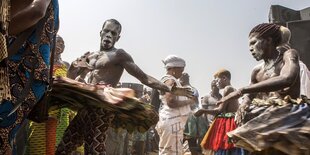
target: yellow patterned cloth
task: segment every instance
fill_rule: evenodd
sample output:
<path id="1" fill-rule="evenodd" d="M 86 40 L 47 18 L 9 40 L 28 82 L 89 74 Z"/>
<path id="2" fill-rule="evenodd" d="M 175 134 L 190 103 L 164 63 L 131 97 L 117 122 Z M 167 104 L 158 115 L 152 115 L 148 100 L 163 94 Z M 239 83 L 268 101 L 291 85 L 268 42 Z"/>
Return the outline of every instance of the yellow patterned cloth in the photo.
<path id="1" fill-rule="evenodd" d="M 30 122 L 30 132 L 29 137 L 32 137 L 28 139 L 28 141 L 27 154 L 31 155 L 38 154 L 45 155 L 46 153 L 46 149 L 45 151 L 46 145 L 46 138 L 45 134 L 46 130 L 45 123 L 40 123 Z"/>
<path id="2" fill-rule="evenodd" d="M 67 75 L 67 69 L 66 65 L 62 64 L 64 65 L 54 65 L 53 70 L 53 75 L 56 76 L 66 77 Z"/>

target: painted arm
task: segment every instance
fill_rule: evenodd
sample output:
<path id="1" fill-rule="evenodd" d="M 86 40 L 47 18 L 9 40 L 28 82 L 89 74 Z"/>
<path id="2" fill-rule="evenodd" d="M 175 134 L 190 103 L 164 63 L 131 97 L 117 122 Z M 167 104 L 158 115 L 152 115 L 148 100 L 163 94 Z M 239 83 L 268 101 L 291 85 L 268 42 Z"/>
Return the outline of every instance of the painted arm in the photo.
<path id="1" fill-rule="evenodd" d="M 291 50 L 286 51 L 283 56 L 284 65 L 281 70 L 279 76 L 276 76 L 260 82 L 255 83 L 251 85 L 244 87 L 239 90 L 241 94 L 249 93 L 268 92 L 280 90 L 291 86 L 295 81 L 298 76 L 300 70 L 299 67 L 299 59 L 297 51 L 293 49 L 289 49 Z"/>
<path id="2" fill-rule="evenodd" d="M 171 87 L 169 87 L 153 77 L 149 75 L 148 75 L 141 70 L 133 61 L 128 61 L 124 63 L 123 64 L 123 65 L 126 71 L 131 75 L 135 77 L 142 83 L 152 88 L 158 89 L 165 92 L 170 92 Z"/>
<path id="3" fill-rule="evenodd" d="M 47 9 L 51 1 L 52 0 L 33 0 L 30 4 L 25 7 L 22 8 L 20 7 L 22 2 L 15 0 L 16 1 L 13 0 L 11 4 L 12 8 L 11 19 L 9 29 L 9 34 L 12 35 L 16 35 L 22 32 L 36 24 L 38 21 L 44 17 Z M 21 8 L 20 10 L 18 9 Z"/>
<path id="4" fill-rule="evenodd" d="M 192 97 L 192 93 L 190 89 L 191 88 L 183 88 L 177 87 L 174 85 L 170 85 L 168 86 L 151 76 L 145 73 L 135 64 L 133 60 L 129 54 L 122 50 L 119 50 L 119 57 L 122 59 L 118 62 L 121 62 L 121 64 L 129 74 L 135 77 L 142 83 L 152 88 L 162 90 L 160 91 L 167 92 L 171 92 L 176 95 L 178 95 Z"/>
<path id="5" fill-rule="evenodd" d="M 251 99 L 252 100 L 256 93 L 263 92 L 268 92 L 277 91 L 288 87 L 292 85 L 298 77 L 299 71 L 300 71 L 299 66 L 299 59 L 297 51 L 293 49 L 290 49 L 284 53 L 283 58 L 284 64 L 280 72 L 280 75 L 278 76 L 273 77 L 263 81 L 258 82 L 256 79 L 257 72 L 260 70 L 256 68 L 253 72 L 251 77 L 252 83 L 248 86 L 241 88 L 238 90 L 222 98 L 220 102 L 226 102 L 232 99 L 235 99 L 240 97 L 244 94 L 248 94 L 248 96 L 244 102 L 245 103 L 250 104 Z"/>

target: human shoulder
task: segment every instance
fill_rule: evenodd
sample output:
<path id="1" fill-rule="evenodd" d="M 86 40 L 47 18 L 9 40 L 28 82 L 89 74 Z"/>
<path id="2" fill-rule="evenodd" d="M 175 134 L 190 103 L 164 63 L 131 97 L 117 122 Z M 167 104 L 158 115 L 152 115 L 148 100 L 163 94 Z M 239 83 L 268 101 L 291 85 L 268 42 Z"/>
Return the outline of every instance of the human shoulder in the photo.
<path id="1" fill-rule="evenodd" d="M 229 85 L 225 87 L 224 90 L 225 91 L 234 91 L 235 89 L 233 86 Z"/>
<path id="2" fill-rule="evenodd" d="M 298 51 L 296 49 L 292 48 L 289 49 L 284 52 L 285 55 L 286 53 L 297 54 L 298 56 Z"/>
<path id="3" fill-rule="evenodd" d="M 116 49 L 115 52 L 118 58 L 122 59 L 122 61 L 129 61 L 127 60 L 132 61 L 133 61 L 133 60 L 130 54 L 123 49 Z"/>
<path id="4" fill-rule="evenodd" d="M 235 91 L 236 89 L 230 85 L 228 86 L 226 86 L 223 90 L 223 92 L 224 96 L 228 95 L 230 93 Z"/>
<path id="5" fill-rule="evenodd" d="M 124 49 L 115 49 L 115 53 L 119 55 L 131 55 L 124 50 Z"/>
<path id="6" fill-rule="evenodd" d="M 292 59 L 297 61 L 298 59 L 299 61 L 298 56 L 299 58 L 298 53 L 298 51 L 294 49 L 289 49 L 283 53 L 283 58 L 284 60 L 288 59 L 292 60 Z"/>
<path id="7" fill-rule="evenodd" d="M 264 63 L 264 62 L 261 63 L 255 66 L 252 70 L 251 76 L 251 80 L 250 83 L 251 83 L 254 84 L 252 83 L 257 83 L 256 74 L 257 76 L 258 72 L 262 70 Z"/>

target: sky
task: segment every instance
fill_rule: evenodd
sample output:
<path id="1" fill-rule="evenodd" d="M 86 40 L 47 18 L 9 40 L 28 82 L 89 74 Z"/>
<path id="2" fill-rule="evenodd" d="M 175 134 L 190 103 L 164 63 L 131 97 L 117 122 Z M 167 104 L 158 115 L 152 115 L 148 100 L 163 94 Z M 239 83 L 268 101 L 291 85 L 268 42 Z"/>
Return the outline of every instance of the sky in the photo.
<path id="1" fill-rule="evenodd" d="M 173 54 L 185 59 L 186 63 L 185 71 L 190 75 L 190 82 L 199 92 L 202 97 L 210 92 L 210 84 L 216 71 L 222 68 L 228 69 L 232 75 L 231 83 L 236 89 L 248 85 L 252 69 L 258 62 L 251 55 L 248 49 L 248 34 L 253 27 L 261 23 L 268 22 L 268 16 L 271 5 L 280 5 L 295 10 L 299 10 L 310 7 L 310 0 L 87 0 L 59 0 L 60 14 L 60 28 L 58 34 L 62 36 L 65 42 L 65 50 L 62 56 L 62 59 L 70 63 L 88 51 L 99 51 L 100 39 L 99 33 L 105 20 L 113 18 L 118 20 L 122 25 L 121 37 L 114 47 L 121 48 L 131 55 L 137 65 L 147 74 L 159 79 L 166 73 L 162 60 L 168 55 Z M 139 81 L 125 71 L 120 82 L 127 82 L 140 83 Z"/>

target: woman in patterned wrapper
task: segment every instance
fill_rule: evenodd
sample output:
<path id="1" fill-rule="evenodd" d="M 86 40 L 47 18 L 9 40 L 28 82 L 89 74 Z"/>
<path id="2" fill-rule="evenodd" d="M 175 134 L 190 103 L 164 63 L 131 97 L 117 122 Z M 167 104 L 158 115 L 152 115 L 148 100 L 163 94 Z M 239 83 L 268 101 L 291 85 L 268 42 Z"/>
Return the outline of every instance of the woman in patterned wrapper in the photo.
<path id="1" fill-rule="evenodd" d="M 0 108 L 0 154 L 17 154 L 14 140 L 17 132 L 34 106 L 43 96 L 48 84 L 48 70 L 50 54 L 54 46 L 53 42 L 59 27 L 58 12 L 58 0 L 31 0 L 23 1 L 11 0 L 11 5 L 10 20 L 8 32 L 8 49 L 15 48 L 12 50 L 8 50 L 9 57 L 7 59 L 10 84 L 12 98 L 10 99 L 1 101 Z M 32 77 L 33 83 L 28 82 Z"/>

